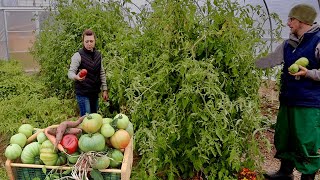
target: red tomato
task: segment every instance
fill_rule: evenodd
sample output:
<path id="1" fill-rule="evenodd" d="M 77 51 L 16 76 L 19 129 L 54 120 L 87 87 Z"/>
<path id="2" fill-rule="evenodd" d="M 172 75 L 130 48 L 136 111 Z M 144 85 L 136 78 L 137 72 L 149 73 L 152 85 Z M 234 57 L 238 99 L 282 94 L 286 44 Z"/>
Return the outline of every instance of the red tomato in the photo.
<path id="1" fill-rule="evenodd" d="M 79 74 L 80 79 L 81 78 L 87 75 L 87 70 L 86 69 L 82 69 Z"/>
<path id="2" fill-rule="evenodd" d="M 64 135 L 61 141 L 61 145 L 66 149 L 68 154 L 71 154 L 77 151 L 78 147 L 78 139 L 76 135 L 70 134 L 66 134 L 68 135 Z"/>

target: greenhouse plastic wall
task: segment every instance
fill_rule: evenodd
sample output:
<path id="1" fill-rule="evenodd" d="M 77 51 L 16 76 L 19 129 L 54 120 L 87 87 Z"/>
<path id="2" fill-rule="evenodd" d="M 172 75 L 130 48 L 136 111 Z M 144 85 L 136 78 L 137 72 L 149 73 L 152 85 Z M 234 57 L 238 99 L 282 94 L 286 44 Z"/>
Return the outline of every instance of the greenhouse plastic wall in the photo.
<path id="1" fill-rule="evenodd" d="M 55 1 L 41 0 L 0 0 L 0 59 L 5 60 L 11 59 L 15 59 L 21 62 L 23 66 L 26 71 L 33 71 L 38 69 L 38 65 L 33 58 L 30 53 L 30 49 L 35 39 L 36 34 L 40 31 L 41 24 L 48 15 L 43 8 L 47 7 Z"/>
<path id="2" fill-rule="evenodd" d="M 31 47 L 36 35 L 41 29 L 41 22 L 48 16 L 42 7 L 55 6 L 55 0 L 0 0 L 0 59 L 7 59 L 12 58 L 21 59 L 22 63 L 27 69 L 31 69 L 36 65 L 32 57 L 29 52 L 29 48 Z M 289 29 L 286 25 L 288 12 L 295 5 L 301 3 L 306 3 L 315 7 L 318 12 L 317 23 L 320 19 L 319 3 L 318 0 L 292 0 L 288 1 L 278 0 L 237 0 L 238 3 L 243 4 L 259 5 L 264 8 L 268 9 L 270 13 L 277 13 L 285 26 L 282 30 L 281 35 L 282 39 L 287 39 L 289 35 Z M 274 50 L 275 48 L 280 42 L 273 39 L 271 33 L 263 38 L 270 43 L 270 51 Z M 150 4 L 145 0 L 131 0 L 138 6 L 144 6 Z M 272 21 L 271 27 L 269 23 L 265 23 L 265 29 L 270 31 L 270 27 L 275 28 L 276 24 Z M 198 0 L 197 3 L 201 4 L 205 3 L 205 0 Z M 138 11 L 137 7 L 132 6 L 133 11 Z M 38 15 L 34 21 L 30 21 L 36 16 L 33 15 Z M 260 17 L 256 17 L 258 21 Z"/>
<path id="3" fill-rule="evenodd" d="M 303 3 L 309 4 L 313 6 L 317 10 L 318 14 L 317 19 L 316 17 L 316 22 L 320 23 L 320 17 L 319 4 L 318 0 L 292 0 L 288 1 L 278 0 L 271 0 L 273 1 L 267 0 L 265 1 L 267 6 L 267 8 L 265 5 L 263 0 L 247 0 L 243 1 L 240 1 L 244 4 L 259 5 L 263 7 L 268 9 L 270 13 L 277 13 L 282 21 L 284 26 L 285 26 L 282 30 L 282 31 L 281 35 L 282 39 L 286 39 L 289 37 L 290 29 L 286 26 L 289 12 L 292 7 L 298 4 Z M 275 48 L 279 43 L 280 42 L 273 42 L 272 47 L 273 48 L 269 50 L 274 50 Z M 265 25 L 265 29 L 266 29 L 270 30 L 270 26 L 267 22 Z M 268 41 L 272 40 L 270 35 L 264 38 Z M 272 26 L 273 28 L 276 26 L 274 22 L 272 22 Z"/>
<path id="4" fill-rule="evenodd" d="M 6 33 L 5 24 L 4 11 L 2 10 L 0 10 L 0 59 L 8 59 L 8 53 L 7 42 Z"/>

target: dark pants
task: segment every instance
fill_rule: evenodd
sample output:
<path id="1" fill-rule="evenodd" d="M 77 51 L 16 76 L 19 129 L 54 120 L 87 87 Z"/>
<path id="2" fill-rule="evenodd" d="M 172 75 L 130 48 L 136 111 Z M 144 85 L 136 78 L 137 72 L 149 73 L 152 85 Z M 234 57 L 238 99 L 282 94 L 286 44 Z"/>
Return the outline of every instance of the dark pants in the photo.
<path id="1" fill-rule="evenodd" d="M 97 113 L 98 107 L 98 95 L 96 96 L 86 96 L 78 95 L 76 96 L 77 100 L 80 110 L 80 116 L 82 116 L 86 114 L 87 113 Z"/>

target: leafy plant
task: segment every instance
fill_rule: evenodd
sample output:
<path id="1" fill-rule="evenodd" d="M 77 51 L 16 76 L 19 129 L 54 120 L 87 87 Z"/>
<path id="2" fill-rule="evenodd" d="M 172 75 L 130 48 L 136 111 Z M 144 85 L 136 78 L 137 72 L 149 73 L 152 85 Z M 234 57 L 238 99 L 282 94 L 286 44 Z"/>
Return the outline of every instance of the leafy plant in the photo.
<path id="1" fill-rule="evenodd" d="M 2 122 L 0 126 L 0 134 L 12 135 L 17 132 L 19 126 L 24 123 L 29 123 L 38 128 L 43 128 L 56 123 L 59 123 L 71 116 L 75 116 L 75 108 L 69 108 L 76 106 L 74 100 L 60 100 L 56 97 L 46 97 L 49 95 L 44 92 L 45 87 L 44 85 L 37 75 L 28 75 L 24 73 L 21 66 L 14 60 L 8 61 L 0 61 L 0 75 L 1 73 L 0 84 L 2 87 L 0 91 L 2 95 L 0 103 L 1 108 L 0 115 Z"/>
<path id="2" fill-rule="evenodd" d="M 122 39 L 122 35 L 126 33 L 123 28 L 129 26 L 124 20 L 120 4 L 116 2 L 100 3 L 95 1 L 85 0 L 77 0 L 70 2 L 66 0 L 59 0 L 57 3 L 57 9 L 55 10 L 50 9 L 50 16 L 45 24 L 34 45 L 32 52 L 41 66 L 40 70 L 46 86 L 49 92 L 57 95 L 58 97 L 67 98 L 73 97 L 74 93 L 72 80 L 68 79 L 67 75 L 72 55 L 82 47 L 82 32 L 86 29 L 92 29 L 96 34 L 96 48 L 101 51 L 104 57 L 105 63 L 109 63 L 106 55 L 112 46 L 109 46 L 115 41 L 122 41 L 116 39 Z"/>
<path id="3" fill-rule="evenodd" d="M 262 72 L 254 68 L 254 60 L 262 54 L 266 53 L 269 46 L 261 39 L 266 32 L 263 26 L 268 17 L 261 7 L 243 6 L 236 2 L 219 0 L 207 1 L 201 5 L 195 1 L 188 0 L 172 1 L 154 0 L 139 13 L 131 13 L 127 6 L 131 1 L 101 3 L 97 1 L 76 0 L 69 3 L 59 0 L 57 14 L 53 14 L 52 19 L 37 39 L 34 52 L 41 65 L 41 74 L 45 80 L 45 86 L 60 97 L 72 97 L 73 92 L 72 83 L 66 76 L 70 57 L 81 45 L 81 34 L 84 29 L 91 28 L 96 32 L 98 39 L 97 48 L 103 54 L 112 108 L 129 116 L 135 128 L 135 147 L 141 157 L 133 172 L 133 179 L 174 179 L 178 178 L 186 179 L 198 174 L 208 179 L 234 179 L 242 166 L 257 171 L 261 161 L 256 135 L 259 131 L 261 123 L 259 108 L 258 90 Z M 112 117 L 107 105 L 101 111 L 107 116 Z M 253 13 L 261 17 L 262 22 L 253 19 Z M 278 16 L 272 16 L 276 22 Z"/>

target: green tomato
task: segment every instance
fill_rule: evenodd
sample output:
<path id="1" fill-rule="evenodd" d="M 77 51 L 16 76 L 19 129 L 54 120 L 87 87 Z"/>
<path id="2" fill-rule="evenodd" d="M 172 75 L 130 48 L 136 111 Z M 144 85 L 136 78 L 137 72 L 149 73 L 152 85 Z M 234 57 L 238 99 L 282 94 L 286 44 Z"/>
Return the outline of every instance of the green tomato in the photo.
<path id="1" fill-rule="evenodd" d="M 16 144 L 11 144 L 6 148 L 5 153 L 5 157 L 6 157 L 11 160 L 14 160 L 18 158 L 18 156 L 19 158 L 22 152 L 22 149 L 20 145 Z"/>
<path id="2" fill-rule="evenodd" d="M 111 154 L 110 159 L 110 167 L 115 168 L 119 167 L 122 163 L 124 155 L 123 154 L 120 150 L 114 149 Z"/>
<path id="3" fill-rule="evenodd" d="M 40 132 L 37 136 L 37 140 L 41 145 L 44 141 L 48 140 L 44 132 Z"/>
<path id="4" fill-rule="evenodd" d="M 111 125 L 107 123 L 108 124 L 103 124 L 100 130 L 101 134 L 105 137 L 107 138 L 112 136 L 115 132 L 115 130 Z"/>
<path id="5" fill-rule="evenodd" d="M 27 136 L 26 138 L 25 134 L 21 133 L 18 133 L 14 135 L 10 138 L 10 144 L 17 144 L 22 148 L 24 147 L 27 142 Z"/>
<path id="6" fill-rule="evenodd" d="M 48 148 L 43 148 L 42 150 L 41 148 L 40 158 L 43 162 L 45 165 L 52 166 L 56 165 L 56 163 L 58 159 L 58 154 L 54 152 L 52 152 L 52 150 Z"/>
<path id="7" fill-rule="evenodd" d="M 88 115 L 83 119 L 83 123 L 82 121 L 81 126 L 82 130 L 83 130 L 87 133 L 95 133 L 99 131 L 103 123 L 101 114 L 93 113 Z"/>
<path id="8" fill-rule="evenodd" d="M 69 163 L 74 164 L 76 163 L 80 155 L 80 153 L 79 152 L 75 152 L 69 155 L 68 153 L 67 158 L 69 162 Z"/>
<path id="9" fill-rule="evenodd" d="M 81 135 L 78 142 L 79 148 L 80 150 L 84 152 L 95 151 L 100 152 L 98 151 L 103 151 L 105 148 L 105 138 L 102 134 L 98 133 L 93 133 L 95 134 L 87 134 Z"/>
<path id="10" fill-rule="evenodd" d="M 55 165 L 58 166 L 60 166 L 66 164 L 67 160 L 66 155 L 63 153 L 59 153 L 58 156 L 58 158 Z"/>
<path id="11" fill-rule="evenodd" d="M 102 120 L 104 125 L 105 124 L 112 124 L 110 123 L 114 120 L 111 118 L 104 118 Z"/>
<path id="12" fill-rule="evenodd" d="M 108 156 L 104 155 L 105 156 L 97 157 L 96 156 L 94 163 L 90 166 L 94 169 L 105 169 L 109 166 L 110 162 L 110 160 Z"/>
<path id="13" fill-rule="evenodd" d="M 125 130 L 129 133 L 130 137 L 132 137 L 134 133 L 133 125 L 129 120 L 129 123 L 126 129 Z"/>
<path id="14" fill-rule="evenodd" d="M 121 114 L 117 114 L 114 118 L 114 121 L 116 121 L 116 124 L 117 128 L 122 129 L 126 129 L 129 123 L 129 119 L 125 114 L 119 113 Z"/>
<path id="15" fill-rule="evenodd" d="M 28 138 L 32 135 L 33 131 L 33 126 L 29 124 L 23 124 L 19 127 L 18 132 L 21 133 L 22 133 Z"/>

